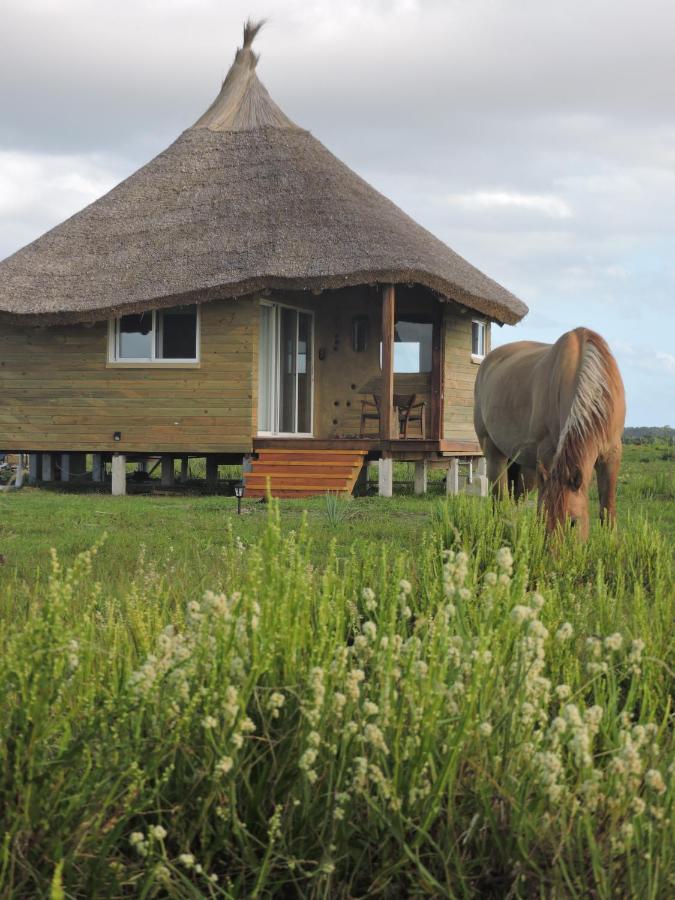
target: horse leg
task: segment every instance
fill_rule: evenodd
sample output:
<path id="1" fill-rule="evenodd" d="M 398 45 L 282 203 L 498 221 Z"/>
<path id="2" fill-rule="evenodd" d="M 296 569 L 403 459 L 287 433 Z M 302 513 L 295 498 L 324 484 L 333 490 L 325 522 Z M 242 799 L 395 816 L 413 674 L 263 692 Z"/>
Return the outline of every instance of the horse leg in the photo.
<path id="1" fill-rule="evenodd" d="M 622 452 L 621 444 L 613 447 L 605 456 L 599 457 L 595 464 L 598 486 L 600 509 L 600 519 L 602 523 L 613 524 L 616 520 L 616 487 Z"/>
<path id="2" fill-rule="evenodd" d="M 498 449 L 494 443 L 488 436 L 484 436 L 481 442 L 483 451 L 486 461 L 487 477 L 492 486 L 492 492 L 494 497 L 502 497 L 508 495 L 508 461 L 505 455 Z"/>

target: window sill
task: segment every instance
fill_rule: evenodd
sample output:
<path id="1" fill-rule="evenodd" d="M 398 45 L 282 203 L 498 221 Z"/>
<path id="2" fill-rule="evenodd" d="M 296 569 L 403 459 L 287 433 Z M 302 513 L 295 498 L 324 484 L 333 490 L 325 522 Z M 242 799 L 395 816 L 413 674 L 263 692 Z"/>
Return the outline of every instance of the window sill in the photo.
<path id="1" fill-rule="evenodd" d="M 105 368 L 128 369 L 199 369 L 201 365 L 200 361 L 190 362 L 156 361 L 141 362 L 143 361 L 108 361 Z"/>
<path id="2" fill-rule="evenodd" d="M 486 357 L 483 355 L 479 355 L 471 353 L 471 361 L 473 364 L 480 365 Z"/>

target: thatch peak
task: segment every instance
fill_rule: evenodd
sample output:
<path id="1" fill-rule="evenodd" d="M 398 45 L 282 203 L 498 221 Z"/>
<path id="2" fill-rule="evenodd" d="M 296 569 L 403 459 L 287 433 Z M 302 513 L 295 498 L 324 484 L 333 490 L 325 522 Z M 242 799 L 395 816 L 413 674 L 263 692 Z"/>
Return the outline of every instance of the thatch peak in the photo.
<path id="1" fill-rule="evenodd" d="M 298 128 L 281 110 L 274 102 L 264 86 L 259 80 L 255 70 L 259 57 L 252 49 L 252 44 L 256 36 L 264 24 L 265 20 L 255 22 L 249 19 L 244 25 L 243 44 L 236 52 L 234 61 L 223 83 L 219 94 L 210 107 L 192 127 L 196 128 L 206 128 L 212 131 L 247 131 L 265 127 Z"/>

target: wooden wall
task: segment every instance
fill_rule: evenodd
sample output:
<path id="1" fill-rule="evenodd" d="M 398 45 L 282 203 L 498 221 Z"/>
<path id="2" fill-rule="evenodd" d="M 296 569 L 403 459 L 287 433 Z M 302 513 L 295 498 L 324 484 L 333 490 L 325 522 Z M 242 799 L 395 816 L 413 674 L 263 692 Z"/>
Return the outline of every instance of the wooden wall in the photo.
<path id="1" fill-rule="evenodd" d="M 472 314 L 462 313 L 450 306 L 446 306 L 444 312 L 444 386 L 443 415 L 443 437 L 448 440 L 477 440 L 473 424 L 473 410 L 474 386 L 479 365 L 471 358 L 472 340 Z M 486 340 L 487 344 L 486 351 L 490 350 L 490 326 L 488 322 Z"/>
<path id="2" fill-rule="evenodd" d="M 253 301 L 227 301 L 207 303 L 201 309 L 201 362 L 199 368 L 115 367 L 107 366 L 107 323 L 39 329 L 0 325 L 0 449 L 58 451 L 78 450 L 158 452 L 250 452 L 256 427 L 257 401 L 258 309 Z M 122 442 L 113 442 L 113 432 L 121 431 Z"/>

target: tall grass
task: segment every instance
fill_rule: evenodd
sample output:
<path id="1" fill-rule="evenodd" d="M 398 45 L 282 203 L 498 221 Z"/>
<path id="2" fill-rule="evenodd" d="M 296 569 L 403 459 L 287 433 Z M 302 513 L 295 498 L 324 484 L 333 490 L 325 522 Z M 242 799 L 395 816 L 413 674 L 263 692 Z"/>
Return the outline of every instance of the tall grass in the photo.
<path id="1" fill-rule="evenodd" d="M 669 549 L 657 533 L 638 520 L 620 532 L 597 532 L 584 547 L 565 536 L 553 555 L 532 510 L 460 497 L 438 506 L 433 527 L 399 555 L 363 542 L 345 557 L 330 551 L 322 565 L 312 565 L 308 528 L 283 535 L 276 504 L 262 538 L 246 547 L 229 529 L 222 550 L 221 592 L 189 596 L 179 609 L 171 599 L 175 560 L 142 560 L 122 593 L 114 595 L 96 581 L 96 547 L 65 568 L 55 558 L 49 584 L 24 610 L 0 622 L 0 829 L 0 895 L 18 897 L 56 896 L 151 897 L 399 897 L 668 897 L 673 783 L 671 715 L 672 564 Z"/>

